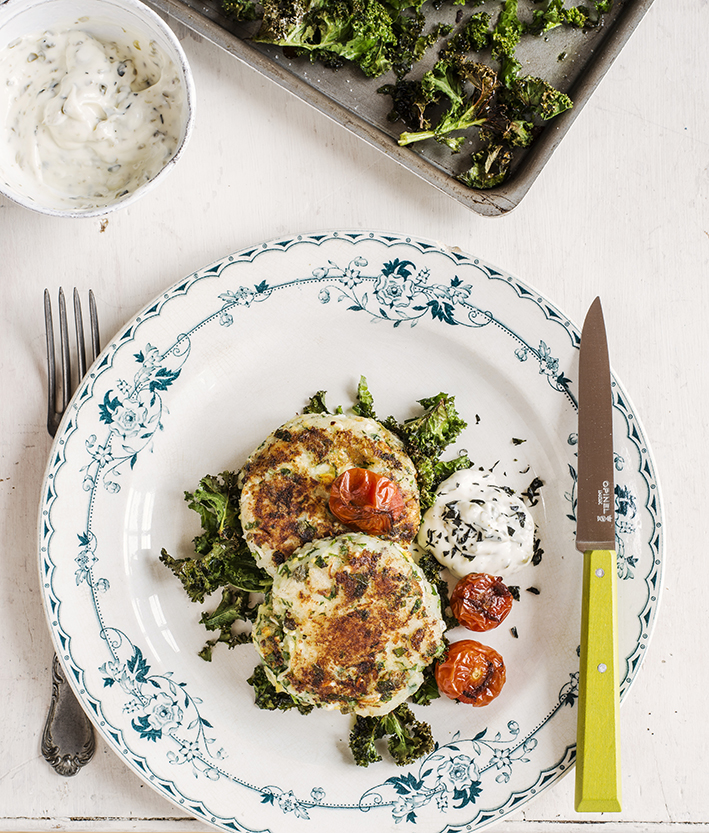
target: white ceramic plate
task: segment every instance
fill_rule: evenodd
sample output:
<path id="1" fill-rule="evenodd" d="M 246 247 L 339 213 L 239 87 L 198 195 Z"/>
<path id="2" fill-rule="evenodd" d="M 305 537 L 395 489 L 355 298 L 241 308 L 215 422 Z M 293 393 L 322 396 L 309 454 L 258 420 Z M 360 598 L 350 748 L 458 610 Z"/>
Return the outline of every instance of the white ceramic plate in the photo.
<path id="1" fill-rule="evenodd" d="M 560 311 L 519 280 L 474 258 L 428 241 L 370 232 L 309 234 L 268 243 L 228 256 L 174 285 L 137 316 L 103 352 L 79 390 L 55 441 L 44 484 L 40 513 L 40 572 L 49 625 L 70 682 L 109 745 L 142 779 L 197 818 L 227 830 L 316 831 L 473 830 L 513 812 L 568 771 L 574 760 L 582 556 L 575 550 L 576 392 L 579 332 Z M 312 393 L 326 388 L 330 407 L 351 405 L 360 374 L 367 377 L 379 415 L 403 419 L 417 412 L 416 400 L 446 390 L 469 425 L 450 455 L 465 447 L 476 465 L 494 469 L 502 481 L 523 491 L 535 476 L 545 481 L 534 512 L 544 557 L 516 575 L 521 597 L 504 625 L 480 638 L 503 653 L 509 681 L 497 701 L 479 710 L 442 698 L 416 712 L 431 725 L 440 748 L 414 765 L 400 769 L 386 760 L 364 769 L 353 765 L 347 744 L 351 718 L 324 710 L 310 715 L 259 711 L 246 681 L 258 659 L 251 645 L 216 651 L 211 664 L 196 656 L 207 636 L 198 620 L 205 607 L 190 603 L 176 578 L 157 559 L 163 546 L 174 556 L 188 555 L 200 523 L 182 498 L 204 475 L 237 468 L 267 434 L 301 410 Z M 637 675 L 656 616 L 663 561 L 662 517 L 654 464 L 638 419 L 620 383 L 613 381 L 622 695 Z"/>

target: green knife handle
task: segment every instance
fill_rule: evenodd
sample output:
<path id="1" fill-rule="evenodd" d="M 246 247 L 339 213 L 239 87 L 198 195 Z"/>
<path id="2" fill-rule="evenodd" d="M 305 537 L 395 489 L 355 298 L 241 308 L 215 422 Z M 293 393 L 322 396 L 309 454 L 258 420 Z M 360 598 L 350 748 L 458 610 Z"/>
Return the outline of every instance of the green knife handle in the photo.
<path id="1" fill-rule="evenodd" d="M 584 552 L 581 639 L 576 760 L 576 786 L 575 807 L 577 812 L 617 812 L 621 811 L 619 695 L 617 629 L 616 554 L 612 551 L 594 550 Z"/>

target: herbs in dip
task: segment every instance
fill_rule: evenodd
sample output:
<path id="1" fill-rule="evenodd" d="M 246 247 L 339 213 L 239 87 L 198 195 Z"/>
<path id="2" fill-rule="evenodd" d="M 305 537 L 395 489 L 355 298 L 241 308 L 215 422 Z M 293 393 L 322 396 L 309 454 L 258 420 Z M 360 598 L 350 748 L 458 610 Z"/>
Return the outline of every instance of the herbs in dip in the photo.
<path id="1" fill-rule="evenodd" d="M 533 559 L 535 523 L 522 499 L 509 487 L 496 484 L 490 474 L 471 469 L 456 472 L 439 486 L 434 503 L 424 515 L 417 539 L 419 545 L 433 553 L 437 560 L 459 578 L 473 572 L 504 576 L 515 572 Z"/>
<path id="2" fill-rule="evenodd" d="M 0 51 L 0 76 L 6 80 L 0 93 L 5 149 L 37 191 L 40 187 L 50 192 L 56 209 L 100 207 L 128 195 L 156 176 L 177 151 L 186 119 L 186 96 L 178 68 L 155 43 L 126 32 L 124 40 L 105 42 L 80 28 L 79 21 L 72 26 L 60 27 L 16 40 Z"/>

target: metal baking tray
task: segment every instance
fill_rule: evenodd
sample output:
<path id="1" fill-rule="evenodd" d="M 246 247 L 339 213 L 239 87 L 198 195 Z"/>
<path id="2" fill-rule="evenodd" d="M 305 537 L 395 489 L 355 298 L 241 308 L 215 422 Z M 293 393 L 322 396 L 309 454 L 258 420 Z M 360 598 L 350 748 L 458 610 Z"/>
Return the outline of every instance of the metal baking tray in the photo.
<path id="1" fill-rule="evenodd" d="M 548 122 L 530 148 L 520 150 L 515 157 L 510 176 L 503 184 L 488 190 L 471 189 L 454 178 L 469 166 L 470 149 L 454 154 L 446 147 L 432 140 L 401 148 L 396 142 L 403 125 L 388 120 L 391 103 L 390 96 L 378 94 L 377 89 L 383 84 L 394 81 L 393 74 L 375 79 L 365 78 L 358 67 L 345 67 L 334 71 L 304 58 L 288 59 L 281 48 L 254 43 L 250 38 L 259 24 L 237 24 L 220 13 L 219 0 L 147 0 L 153 8 L 179 21 L 302 99 L 431 184 L 481 215 L 501 216 L 518 205 L 650 6 L 653 0 L 617 0 L 599 26 L 583 31 L 566 26 L 552 30 L 544 36 L 523 38 L 516 53 L 525 73 L 540 76 L 571 96 L 574 107 Z M 520 0 L 520 16 L 535 6 L 527 0 Z M 430 14 L 431 22 L 446 19 L 442 8 Z M 427 67 L 422 63 L 414 68 L 410 77 L 417 77 Z M 446 3 L 452 16 L 462 7 Z M 429 51 L 428 60 L 435 60 L 435 47 Z M 474 9 L 486 10 L 484 1 Z"/>

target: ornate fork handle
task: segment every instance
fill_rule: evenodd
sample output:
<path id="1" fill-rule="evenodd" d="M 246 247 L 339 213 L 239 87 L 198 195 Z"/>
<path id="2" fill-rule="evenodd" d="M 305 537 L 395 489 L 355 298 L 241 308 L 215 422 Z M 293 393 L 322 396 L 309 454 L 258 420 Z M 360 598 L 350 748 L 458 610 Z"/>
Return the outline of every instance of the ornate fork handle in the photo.
<path id="1" fill-rule="evenodd" d="M 52 672 L 52 697 L 41 740 L 41 753 L 60 776 L 74 776 L 92 757 L 95 751 L 95 737 L 93 728 L 77 701 L 68 685 L 59 662 L 55 654 L 53 659 Z M 84 743 L 75 751 L 62 753 L 61 749 L 65 749 L 71 744 L 77 745 L 77 741 Z M 55 729 L 58 736 L 55 743 Z"/>

